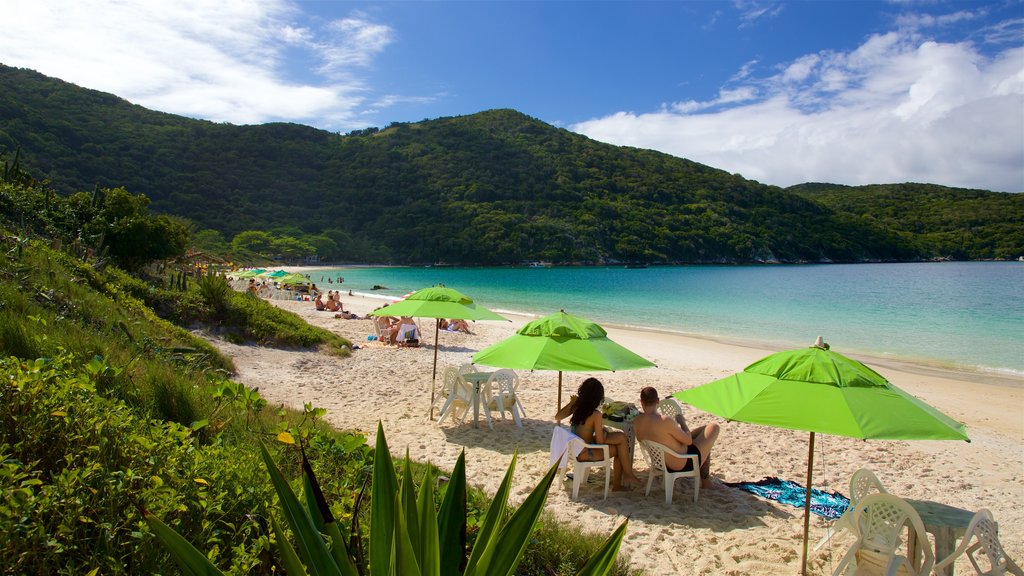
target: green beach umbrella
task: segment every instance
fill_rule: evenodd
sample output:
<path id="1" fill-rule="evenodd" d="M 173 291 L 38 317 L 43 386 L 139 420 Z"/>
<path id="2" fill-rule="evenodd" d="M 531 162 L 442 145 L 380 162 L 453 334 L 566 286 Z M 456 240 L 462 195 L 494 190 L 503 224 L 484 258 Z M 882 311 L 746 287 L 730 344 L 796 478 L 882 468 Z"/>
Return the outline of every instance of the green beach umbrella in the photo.
<path id="1" fill-rule="evenodd" d="M 742 372 L 690 389 L 675 393 L 674 397 L 697 408 L 730 420 L 810 432 L 804 526 L 802 573 L 806 573 L 809 516 L 815 432 L 864 439 L 900 439 L 969 440 L 963 425 L 895 386 L 867 366 L 828 349 L 820 337 L 814 346 L 772 354 L 746 367 Z"/>
<path id="2" fill-rule="evenodd" d="M 234 275 L 238 278 L 251 278 L 257 276 L 265 271 L 265 269 L 251 269 L 253 270 L 248 270 L 240 272 Z"/>
<path id="3" fill-rule="evenodd" d="M 281 284 L 312 284 L 312 281 L 307 277 L 298 273 L 290 273 L 274 278 Z"/>
<path id="4" fill-rule="evenodd" d="M 264 270 L 255 276 L 266 278 L 279 278 L 288 274 L 288 272 L 281 270 Z"/>
<path id="5" fill-rule="evenodd" d="M 453 289 L 442 286 L 435 286 L 416 291 L 399 301 L 369 313 L 378 316 L 403 316 L 435 319 L 435 332 L 431 406 L 430 417 L 432 418 L 434 400 L 436 395 L 436 369 L 440 320 L 449 318 L 467 320 L 507 320 L 506 318 L 478 305 L 469 297 Z"/>
<path id="6" fill-rule="evenodd" d="M 529 322 L 510 337 L 480 351 L 473 356 L 473 361 L 480 364 L 503 368 L 537 370 L 555 370 L 559 371 L 558 409 L 561 405 L 563 371 L 589 372 L 594 371 L 617 371 L 653 367 L 654 364 L 609 339 L 605 330 L 597 324 L 585 319 L 561 311 L 554 314 Z"/>

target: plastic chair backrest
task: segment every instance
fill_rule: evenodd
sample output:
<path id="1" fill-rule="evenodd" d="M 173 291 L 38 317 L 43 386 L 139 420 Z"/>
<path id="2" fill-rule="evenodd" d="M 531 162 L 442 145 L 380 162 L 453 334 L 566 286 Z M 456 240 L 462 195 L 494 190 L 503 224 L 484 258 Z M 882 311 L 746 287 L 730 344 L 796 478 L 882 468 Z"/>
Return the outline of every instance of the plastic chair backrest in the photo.
<path id="1" fill-rule="evenodd" d="M 898 497 L 887 493 L 867 494 L 860 502 L 855 512 L 854 523 L 859 534 L 859 538 L 855 546 L 875 554 L 890 557 L 898 555 L 902 541 L 900 537 L 905 526 L 909 523 L 909 537 L 918 539 L 918 548 L 924 554 L 920 574 L 929 574 L 935 561 L 922 520 L 910 504 Z"/>
<path id="2" fill-rule="evenodd" d="M 446 397 L 455 391 L 459 381 L 460 375 L 457 368 L 449 366 L 445 370 L 443 376 L 443 386 L 441 396 Z"/>
<path id="3" fill-rule="evenodd" d="M 670 397 L 661 400 L 659 404 L 659 412 L 663 415 L 669 418 L 672 418 L 683 413 L 682 405 L 675 399 Z"/>
<path id="4" fill-rule="evenodd" d="M 870 470 L 866 468 L 861 468 L 854 472 L 851 478 L 850 485 L 850 505 L 855 507 L 866 496 L 873 493 L 887 493 L 883 485 L 874 473 Z"/>
<path id="5" fill-rule="evenodd" d="M 665 471 L 666 469 L 663 450 L 652 442 L 648 440 L 641 440 L 640 445 L 643 453 L 649 465 L 650 470 L 655 471 Z"/>
<path id="6" fill-rule="evenodd" d="M 978 574 L 1002 575 L 1008 572 L 1017 575 L 1024 573 L 1006 553 L 998 537 L 998 525 L 989 509 L 981 509 L 976 512 L 968 526 L 959 546 L 950 556 L 935 566 L 937 567 L 952 564 L 955 559 L 966 552 L 968 558 Z M 980 547 L 989 563 L 989 570 L 984 570 L 979 565 L 975 553 Z"/>

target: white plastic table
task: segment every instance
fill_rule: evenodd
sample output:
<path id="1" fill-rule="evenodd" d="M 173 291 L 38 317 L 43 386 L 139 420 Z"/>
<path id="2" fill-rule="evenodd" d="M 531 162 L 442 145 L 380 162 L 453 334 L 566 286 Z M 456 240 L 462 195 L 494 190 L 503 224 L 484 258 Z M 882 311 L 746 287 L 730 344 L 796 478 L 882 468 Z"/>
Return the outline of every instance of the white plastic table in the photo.
<path id="1" fill-rule="evenodd" d="M 473 428 L 479 428 L 478 418 L 479 416 L 479 405 L 480 387 L 489 380 L 493 372 L 473 372 L 461 375 L 462 379 L 473 385 L 473 407 L 474 413 Z"/>

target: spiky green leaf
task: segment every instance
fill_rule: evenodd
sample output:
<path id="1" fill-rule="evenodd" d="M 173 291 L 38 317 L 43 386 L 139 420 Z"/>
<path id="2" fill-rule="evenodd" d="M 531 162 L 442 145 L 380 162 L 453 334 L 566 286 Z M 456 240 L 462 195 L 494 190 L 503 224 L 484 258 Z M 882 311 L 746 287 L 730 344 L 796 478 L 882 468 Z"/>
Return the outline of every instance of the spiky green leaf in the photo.
<path id="1" fill-rule="evenodd" d="M 404 507 L 400 501 L 403 497 L 402 492 L 414 489 L 411 484 L 405 484 L 399 489 L 399 493 L 396 497 L 395 510 L 394 553 L 394 568 L 392 574 L 403 576 L 422 576 L 416 555 L 415 547 L 410 536 L 409 518 Z"/>
<path id="2" fill-rule="evenodd" d="M 486 548 L 479 558 L 478 564 L 473 567 L 473 574 L 493 576 L 511 575 L 520 561 L 528 543 L 531 534 L 544 508 L 549 489 L 558 471 L 558 463 L 555 463 L 502 528 L 496 537 L 492 537 Z M 467 576 L 470 574 L 467 568 Z"/>
<path id="3" fill-rule="evenodd" d="M 420 524 L 419 528 L 420 546 L 419 565 L 423 576 L 440 576 L 440 557 L 437 518 L 434 506 L 433 475 L 428 462 L 419 490 L 417 499 L 418 517 Z"/>
<path id="4" fill-rule="evenodd" d="M 271 516 L 272 529 L 274 533 L 276 542 L 276 546 L 281 556 L 285 572 L 288 576 L 304 576 L 306 571 L 295 550 L 287 538 L 287 535 L 275 517 Z"/>
<path id="5" fill-rule="evenodd" d="M 390 565 L 394 535 L 394 520 L 398 482 L 393 463 L 386 440 L 382 425 L 379 420 L 376 438 L 371 495 L 370 555 L 370 569 L 378 574 L 386 573 L 386 568 Z"/>
<path id="6" fill-rule="evenodd" d="M 467 490 L 465 456 L 464 449 L 458 458 L 447 485 L 438 515 L 438 522 L 440 554 L 440 570 L 442 574 L 457 574 L 464 559 L 466 544 L 467 510 Z"/>
<path id="7" fill-rule="evenodd" d="M 222 574 L 205 556 L 189 542 L 174 530 L 165 524 L 150 512 L 144 510 L 143 515 L 148 524 L 153 531 L 169 550 L 172 556 L 178 564 L 183 574 L 187 576 L 218 576 Z"/>
<path id="8" fill-rule="evenodd" d="M 331 511 L 304 449 L 302 449 L 302 464 L 304 492 L 307 509 L 317 529 L 328 536 L 331 542 L 331 554 L 338 566 L 342 568 L 343 573 L 353 574 L 358 572 L 355 564 L 349 553 L 339 526 Z"/>
<path id="9" fill-rule="evenodd" d="M 314 576 L 359 576 L 355 574 L 345 574 L 335 562 L 323 538 L 283 475 L 277 467 L 265 445 L 260 441 L 260 449 L 274 487 L 278 495 L 285 518 L 297 541 L 296 550 L 305 563 L 310 574 Z"/>
<path id="10" fill-rule="evenodd" d="M 628 520 L 627 518 L 605 542 L 599 550 L 589 559 L 587 563 L 576 576 L 605 576 L 611 573 L 614 568 L 619 549 L 628 525 Z"/>
<path id="11" fill-rule="evenodd" d="M 422 541 L 420 537 L 420 521 L 418 515 L 416 499 L 416 492 L 411 471 L 411 462 L 409 458 L 409 453 L 407 448 L 400 491 L 401 497 L 398 504 L 401 508 L 409 538 L 412 545 L 414 555 L 418 564 L 422 554 Z"/>
<path id="12" fill-rule="evenodd" d="M 497 538 L 502 522 L 506 513 L 506 506 L 511 487 L 511 483 L 514 472 L 518 451 L 516 450 L 508 467 L 505 475 L 492 501 L 479 531 L 466 567 L 466 575 L 470 576 L 485 549 L 493 545 L 493 540 Z"/>

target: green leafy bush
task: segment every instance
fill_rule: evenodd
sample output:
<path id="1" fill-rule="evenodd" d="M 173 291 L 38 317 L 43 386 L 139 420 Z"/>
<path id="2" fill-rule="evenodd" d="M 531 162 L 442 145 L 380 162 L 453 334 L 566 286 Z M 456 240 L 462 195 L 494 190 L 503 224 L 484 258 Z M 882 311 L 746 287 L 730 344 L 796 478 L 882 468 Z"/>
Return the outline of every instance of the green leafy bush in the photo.
<path id="1" fill-rule="evenodd" d="M 378 424 L 371 497 L 371 523 L 368 558 L 363 555 L 360 534 L 354 534 L 348 545 L 307 460 L 303 454 L 303 478 L 305 505 L 299 499 L 265 447 L 261 445 L 262 456 L 280 501 L 281 512 L 294 539 L 294 545 L 276 518 L 271 518 L 276 546 L 287 574 L 336 574 L 340 576 L 356 576 L 368 569 L 374 574 L 394 574 L 403 576 L 453 574 L 510 576 L 515 573 L 545 504 L 548 490 L 557 472 L 557 466 L 552 467 L 518 509 L 506 516 L 506 508 L 515 462 L 514 456 L 468 555 L 465 547 L 467 521 L 465 459 L 460 455 L 439 507 L 435 508 L 434 479 L 430 468 L 426 469 L 419 487 L 414 484 L 410 461 L 406 458 L 401 478 L 396 474 L 382 427 Z M 175 557 L 183 572 L 194 574 L 220 574 L 214 564 L 201 552 L 178 533 L 167 526 L 154 514 L 146 513 L 146 520 Z M 625 521 L 577 573 L 586 576 L 611 574 L 628 521 Z"/>
<path id="2" fill-rule="evenodd" d="M 0 386 L 0 531 L 4 536 L 0 552 L 6 574 L 83 574 L 95 568 L 104 574 L 167 572 L 169 560 L 162 548 L 154 547 L 136 504 L 144 502 L 202 541 L 223 564 L 243 572 L 258 564 L 260 552 L 267 542 L 260 535 L 260 524 L 250 513 L 263 508 L 270 498 L 268 485 L 250 482 L 258 456 L 254 452 L 214 445 L 200 446 L 185 426 L 140 417 L 125 403 L 97 395 L 96 386 L 104 371 L 100 359 L 79 368 L 68 354 L 51 360 L 22 361 L 4 358 L 0 367 L 8 377 Z"/>
<path id="3" fill-rule="evenodd" d="M 202 276 L 199 281 L 198 286 L 198 290 L 204 301 L 214 311 L 215 317 L 219 318 L 223 315 L 226 308 L 228 297 L 232 290 L 225 277 L 221 275 L 213 273 L 209 273 Z"/>
<path id="4" fill-rule="evenodd" d="M 225 321 L 225 327 L 230 330 L 235 330 L 244 340 L 252 340 L 262 344 L 281 346 L 297 346 L 308 347 L 321 345 L 341 356 L 347 356 L 352 343 L 329 331 L 309 325 L 296 314 L 283 310 L 249 294 L 233 292 L 228 299 Z"/>

